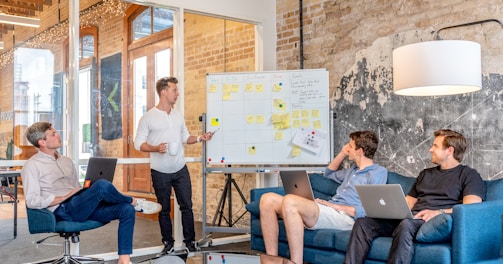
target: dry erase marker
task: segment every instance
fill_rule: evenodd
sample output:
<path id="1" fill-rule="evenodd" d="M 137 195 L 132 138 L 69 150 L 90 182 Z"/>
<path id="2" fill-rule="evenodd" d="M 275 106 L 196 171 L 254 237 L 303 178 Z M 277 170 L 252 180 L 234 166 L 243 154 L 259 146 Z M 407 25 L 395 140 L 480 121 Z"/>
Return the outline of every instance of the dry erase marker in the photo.
<path id="1" fill-rule="evenodd" d="M 212 137 L 220 128 L 217 128 L 215 131 L 211 132 Z"/>

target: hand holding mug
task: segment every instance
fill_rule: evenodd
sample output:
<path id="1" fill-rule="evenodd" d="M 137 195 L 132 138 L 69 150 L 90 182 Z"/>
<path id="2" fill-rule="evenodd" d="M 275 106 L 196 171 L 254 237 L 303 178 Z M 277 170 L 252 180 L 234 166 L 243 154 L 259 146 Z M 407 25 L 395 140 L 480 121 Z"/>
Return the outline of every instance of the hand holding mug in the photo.
<path id="1" fill-rule="evenodd" d="M 161 143 L 158 146 L 158 152 L 163 153 L 167 152 L 167 143 L 165 142 Z"/>

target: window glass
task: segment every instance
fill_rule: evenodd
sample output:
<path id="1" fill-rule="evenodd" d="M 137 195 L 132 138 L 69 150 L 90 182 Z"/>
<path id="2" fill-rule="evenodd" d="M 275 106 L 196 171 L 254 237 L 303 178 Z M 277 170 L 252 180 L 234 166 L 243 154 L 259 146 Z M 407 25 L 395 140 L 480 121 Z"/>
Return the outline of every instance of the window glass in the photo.
<path id="1" fill-rule="evenodd" d="M 90 35 L 86 35 L 81 38 L 81 55 L 80 59 L 91 57 L 93 57 L 95 52 L 94 49 L 94 36 Z"/>
<path id="2" fill-rule="evenodd" d="M 173 27 L 173 11 L 168 9 L 156 8 L 150 7 L 146 9 L 133 20 L 132 31 L 133 29 L 132 38 L 133 40 L 137 40 L 169 28 Z"/>
<path id="3" fill-rule="evenodd" d="M 154 33 L 170 28 L 173 26 L 173 11 L 165 9 L 158 8 L 154 8 L 154 14 L 153 33 Z"/>
<path id="4" fill-rule="evenodd" d="M 134 19 L 132 28 L 133 30 L 133 40 L 137 40 L 142 38 L 151 34 L 151 8 L 147 8 L 139 15 Z"/>
<path id="5" fill-rule="evenodd" d="M 62 127 L 59 121 L 63 119 L 61 111 L 62 107 L 62 98 L 61 77 L 54 73 L 54 56 L 50 50 L 43 49 L 23 48 L 17 48 L 14 54 L 14 140 L 13 159 L 28 159 L 36 150 L 27 140 L 24 135 L 27 127 L 36 122 L 43 121 L 52 123 L 54 128 L 61 132 Z"/>
<path id="6" fill-rule="evenodd" d="M 147 58 L 145 57 L 141 57 L 134 60 L 133 64 L 134 74 L 133 72 L 134 88 L 134 96 L 135 100 L 134 111 L 134 121 L 133 119 L 134 128 L 133 132 L 136 133 L 138 123 L 140 119 L 144 114 L 147 110 L 147 104 L 146 106 L 147 98 L 147 86 L 146 82 L 147 78 L 147 64 L 146 66 Z"/>
<path id="7" fill-rule="evenodd" d="M 157 80 L 163 77 L 165 77 L 170 76 L 171 70 L 171 49 L 166 49 L 155 53 L 155 80 Z M 155 96 L 155 105 L 157 105 L 159 101 L 159 97 L 156 91 Z"/>

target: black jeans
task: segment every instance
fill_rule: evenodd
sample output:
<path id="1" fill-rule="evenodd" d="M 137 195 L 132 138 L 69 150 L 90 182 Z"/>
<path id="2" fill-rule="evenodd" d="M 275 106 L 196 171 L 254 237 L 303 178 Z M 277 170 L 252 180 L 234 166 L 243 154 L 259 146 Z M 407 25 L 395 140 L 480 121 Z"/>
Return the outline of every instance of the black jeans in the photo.
<path id="1" fill-rule="evenodd" d="M 158 202 L 162 205 L 162 209 L 159 214 L 159 221 L 161 232 L 163 242 L 174 242 L 172 234 L 172 223 L 170 217 L 171 206 L 170 208 L 171 188 L 173 187 L 178 203 L 180 207 L 183 230 L 184 242 L 195 241 L 194 219 L 192 207 L 192 193 L 191 180 L 187 166 L 184 166 L 182 169 L 174 173 L 163 173 L 152 169 L 151 174 L 153 185 Z"/>
<path id="2" fill-rule="evenodd" d="M 425 223 L 422 219 L 405 219 L 401 220 L 387 219 L 363 218 L 356 219 L 349 242 L 345 258 L 345 264 L 363 264 L 365 261 L 370 250 L 371 245 L 374 238 L 381 236 L 393 236 L 392 244 L 388 258 L 388 263 L 411 263 L 414 253 L 414 238 L 421 225 Z"/>

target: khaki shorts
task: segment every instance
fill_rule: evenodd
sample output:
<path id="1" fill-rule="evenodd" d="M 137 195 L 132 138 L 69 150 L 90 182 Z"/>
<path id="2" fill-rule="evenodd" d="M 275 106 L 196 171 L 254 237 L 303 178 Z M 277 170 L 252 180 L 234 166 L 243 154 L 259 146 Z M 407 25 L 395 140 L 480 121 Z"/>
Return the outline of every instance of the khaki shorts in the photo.
<path id="1" fill-rule="evenodd" d="M 351 230 L 355 221 L 352 217 L 341 211 L 336 210 L 330 207 L 317 203 L 319 210 L 319 216 L 317 221 L 313 227 L 305 227 L 310 230 L 321 229 L 330 229 L 347 230 Z"/>

